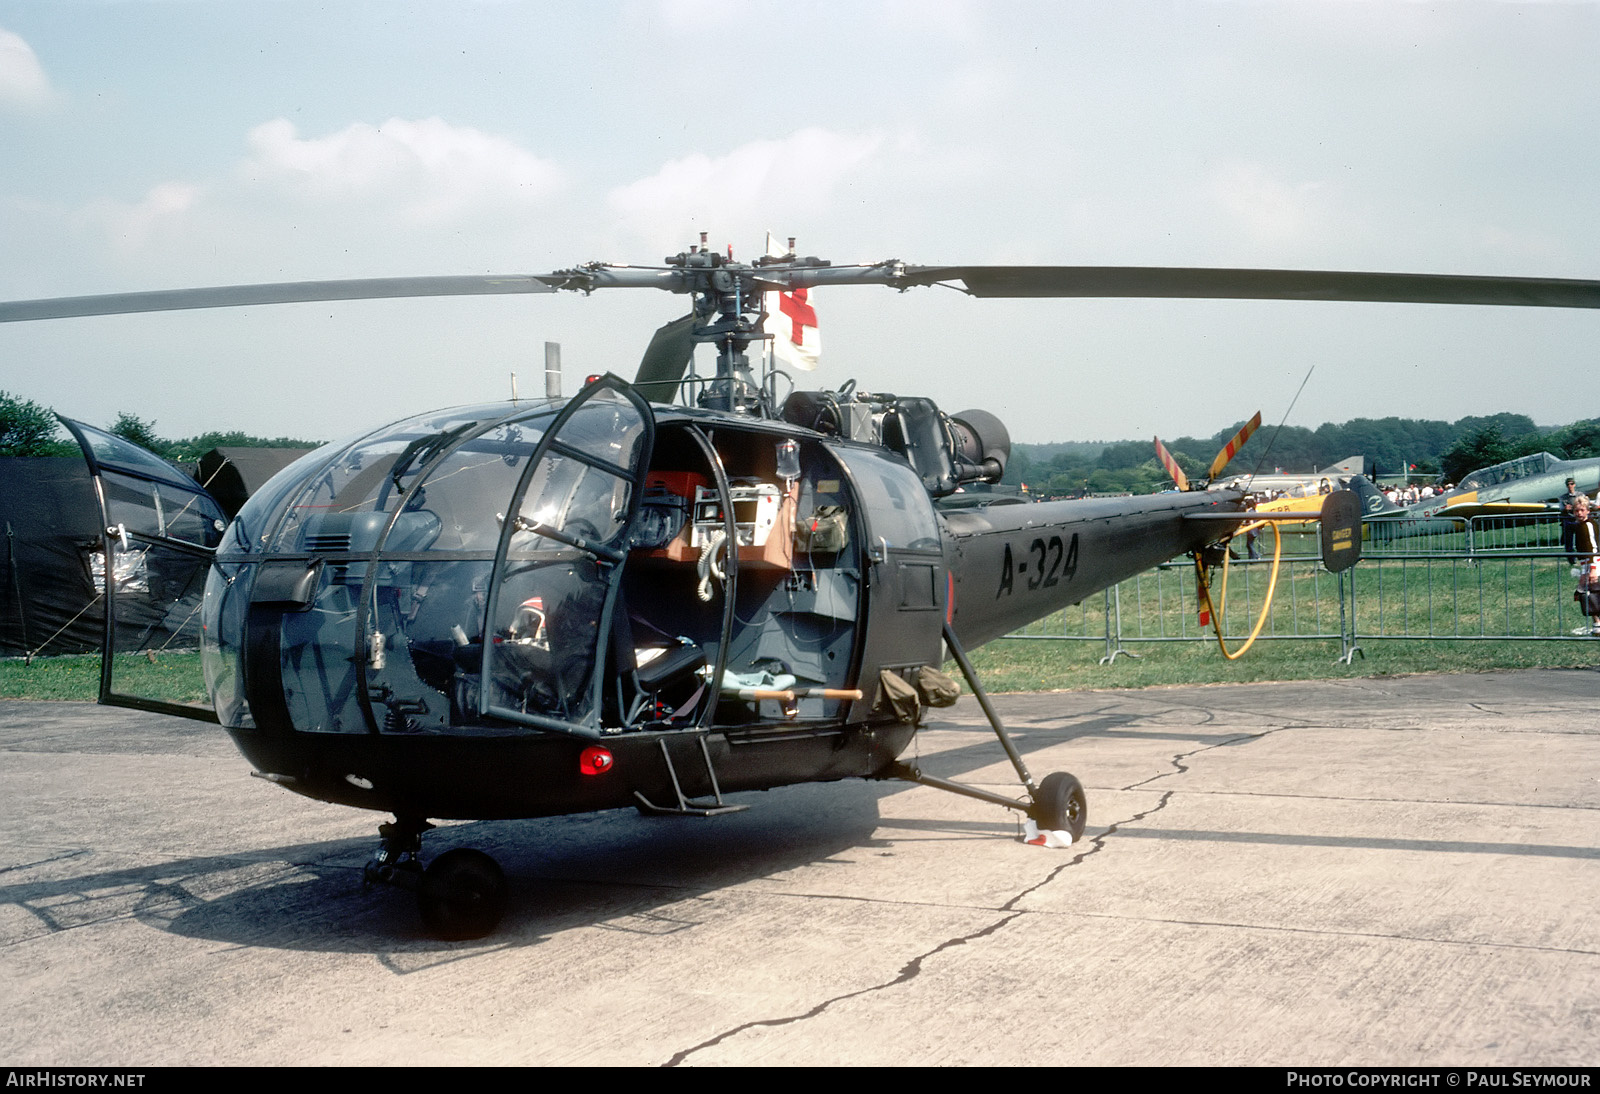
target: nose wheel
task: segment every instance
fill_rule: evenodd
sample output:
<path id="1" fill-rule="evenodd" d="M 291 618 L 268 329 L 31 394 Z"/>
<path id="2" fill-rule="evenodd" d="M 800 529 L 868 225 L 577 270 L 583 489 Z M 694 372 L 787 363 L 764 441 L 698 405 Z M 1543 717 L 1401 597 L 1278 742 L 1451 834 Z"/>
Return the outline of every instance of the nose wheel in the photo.
<path id="1" fill-rule="evenodd" d="M 507 906 L 508 888 L 502 870 L 492 857 L 476 849 L 458 848 L 445 852 L 423 869 L 419 858 L 422 833 L 433 827 L 423 820 L 406 818 L 380 826 L 381 847 L 377 856 L 365 868 L 364 875 L 368 884 L 386 884 L 415 890 L 422 921 L 432 936 L 449 941 L 479 939 L 491 933 L 502 919 Z"/>
<path id="2" fill-rule="evenodd" d="M 419 909 L 424 923 L 433 935 L 444 940 L 465 940 L 485 937 L 498 925 L 506 910 L 508 890 L 502 870 L 492 857 L 475 849 L 457 848 L 440 855 L 423 872 L 417 892 Z"/>

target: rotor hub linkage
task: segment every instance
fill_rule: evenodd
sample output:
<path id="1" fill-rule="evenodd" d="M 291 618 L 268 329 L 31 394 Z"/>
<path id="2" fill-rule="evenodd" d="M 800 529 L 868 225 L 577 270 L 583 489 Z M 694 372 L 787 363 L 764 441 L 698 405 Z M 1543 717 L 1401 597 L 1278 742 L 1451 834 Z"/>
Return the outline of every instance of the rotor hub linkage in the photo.
<path id="1" fill-rule="evenodd" d="M 763 296 L 754 283 L 753 268 L 707 248 L 703 232 L 701 246 L 665 259 L 668 266 L 684 271 L 694 302 L 694 312 L 702 321 L 693 329 L 692 341 L 717 346 L 716 376 L 699 397 L 702 408 L 766 416 L 771 408 L 764 405 L 762 388 L 752 372 L 747 350 L 750 343 L 763 338 L 764 311 Z"/>

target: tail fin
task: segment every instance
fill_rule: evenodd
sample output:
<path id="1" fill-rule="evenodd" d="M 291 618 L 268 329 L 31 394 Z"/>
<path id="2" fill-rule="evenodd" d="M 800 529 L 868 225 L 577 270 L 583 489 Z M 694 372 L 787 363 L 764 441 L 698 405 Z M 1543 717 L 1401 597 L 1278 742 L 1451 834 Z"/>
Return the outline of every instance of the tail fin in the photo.
<path id="1" fill-rule="evenodd" d="M 1356 494 L 1361 504 L 1361 512 L 1364 517 L 1402 512 L 1404 508 L 1394 504 L 1363 475 L 1353 475 L 1349 481 L 1348 488 Z"/>
<path id="2" fill-rule="evenodd" d="M 1364 473 L 1365 461 L 1363 456 L 1353 456 L 1320 470 L 1316 474 L 1320 476 L 1331 477 L 1345 477 Z"/>

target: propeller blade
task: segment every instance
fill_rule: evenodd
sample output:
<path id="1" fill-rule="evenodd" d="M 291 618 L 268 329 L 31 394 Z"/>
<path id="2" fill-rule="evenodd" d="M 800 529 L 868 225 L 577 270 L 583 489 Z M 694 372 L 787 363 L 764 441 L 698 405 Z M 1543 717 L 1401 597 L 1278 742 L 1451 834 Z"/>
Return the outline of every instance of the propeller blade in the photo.
<path id="1" fill-rule="evenodd" d="M 1180 491 L 1185 491 L 1189 489 L 1189 485 L 1186 475 L 1173 457 L 1157 436 L 1154 441 L 1158 457 Z"/>
<path id="2" fill-rule="evenodd" d="M 698 318 L 693 313 L 663 325 L 654 334 L 643 356 L 633 385 L 651 402 L 669 404 L 675 400 L 680 382 L 688 368 L 694 349 L 693 333 Z"/>
<path id="3" fill-rule="evenodd" d="M 1253 269 L 1071 266 L 907 266 L 896 285 L 915 285 L 960 281 L 971 295 L 982 297 L 1203 298 L 1345 301 L 1600 308 L 1600 280 L 1457 275 Z"/>
<path id="4" fill-rule="evenodd" d="M 539 277 L 522 275 L 508 276 L 469 275 L 384 278 L 327 281 L 310 281 L 139 292 L 0 303 L 0 322 L 270 304 L 370 299 L 556 292 L 558 288 Z"/>
<path id="5" fill-rule="evenodd" d="M 1261 425 L 1261 414 L 1259 410 L 1227 443 L 1215 457 L 1208 471 L 1208 479 L 1214 479 L 1221 470 L 1234 458 L 1250 437 Z"/>

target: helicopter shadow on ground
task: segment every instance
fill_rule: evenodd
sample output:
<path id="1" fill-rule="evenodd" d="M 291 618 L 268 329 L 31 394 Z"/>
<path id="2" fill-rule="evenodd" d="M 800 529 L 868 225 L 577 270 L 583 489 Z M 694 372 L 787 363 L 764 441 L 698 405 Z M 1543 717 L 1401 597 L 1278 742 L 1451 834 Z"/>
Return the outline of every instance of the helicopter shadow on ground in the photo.
<path id="1" fill-rule="evenodd" d="M 506 873 L 510 896 L 507 916 L 491 937 L 475 943 L 443 943 L 425 934 L 411 893 L 391 886 L 364 887 L 361 869 L 376 849 L 376 813 L 371 837 L 285 844 L 147 863 L 109 863 L 94 846 L 7 870 L 0 888 L 0 907 L 15 909 L 3 934 L 11 941 L 124 917 L 173 934 L 240 946 L 316 952 L 373 953 L 398 972 L 493 949 L 533 945 L 560 931 L 584 927 L 661 934 L 694 929 L 697 898 L 804 867 L 882 852 L 884 832 L 910 830 L 922 838 L 1011 838 L 1014 825 L 1000 820 L 902 816 L 884 821 L 878 804 L 914 784 L 849 780 L 730 795 L 746 812 L 710 818 L 642 816 L 630 809 L 565 817 L 443 824 L 424 839 L 425 861 L 456 847 L 475 847 L 496 857 Z M 1132 732 L 1189 741 L 1211 740 L 1203 725 L 1130 731 L 1129 724 L 1144 717 L 1098 709 L 1052 719 L 1018 719 L 1016 740 L 1023 755 L 1081 738 Z M 916 746 L 924 770 L 954 778 L 1005 759 L 986 722 L 934 721 Z M 941 748 L 940 728 L 959 731 L 959 744 Z"/>
<path id="2" fill-rule="evenodd" d="M 424 837 L 425 861 L 455 847 L 473 846 L 494 856 L 506 871 L 510 897 L 506 918 L 488 938 L 475 942 L 443 942 L 426 935 L 412 893 L 392 886 L 365 887 L 361 868 L 376 848 L 376 837 L 262 848 L 233 855 L 203 856 L 154 864 L 94 869 L 95 853 L 66 855 L 24 870 L 12 884 L 0 886 L 0 903 L 29 912 L 25 935 L 39 935 L 126 916 L 169 933 L 231 945 L 300 951 L 374 954 L 395 972 L 411 971 L 485 951 L 534 945 L 560 931 L 589 926 L 639 933 L 665 934 L 696 927 L 695 901 L 727 888 L 825 861 L 840 861 L 877 845 L 879 785 L 848 781 L 729 796 L 752 807 L 747 812 L 710 818 L 642 816 L 630 809 L 568 817 L 444 824 Z M 57 877 L 28 879 L 43 872 Z"/>
<path id="3" fill-rule="evenodd" d="M 746 812 L 707 818 L 646 816 L 627 810 L 515 821 L 481 821 L 442 825 L 424 838 L 426 861 L 456 847 L 473 847 L 491 854 L 504 868 L 509 888 L 508 914 L 491 937 L 476 943 L 442 943 L 425 935 L 411 894 L 388 886 L 363 891 L 359 872 L 377 842 L 347 841 L 298 860 L 307 864 L 294 873 L 186 907 L 160 924 L 165 930 L 219 941 L 297 949 L 385 953 L 392 963 L 467 954 L 487 948 L 532 945 L 557 932 L 584 927 L 661 935 L 694 928 L 696 898 L 817 863 L 846 862 L 886 847 L 882 829 L 914 831 L 922 838 L 1012 838 L 1016 825 L 1006 820 L 899 817 L 884 821 L 878 802 L 916 787 L 909 782 L 848 780 L 729 795 L 729 802 L 750 806 Z M 1026 719 L 1018 724 L 1017 744 L 1024 755 L 1080 738 L 1127 734 L 1209 744 L 1215 736 L 1202 725 L 1134 731 L 1127 727 L 1150 717 L 1100 709 L 1056 719 Z M 937 734 L 922 738 L 920 763 L 929 772 L 954 777 L 1005 759 L 986 723 L 930 722 L 929 728 L 980 734 L 977 740 L 942 749 Z"/>

